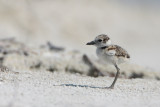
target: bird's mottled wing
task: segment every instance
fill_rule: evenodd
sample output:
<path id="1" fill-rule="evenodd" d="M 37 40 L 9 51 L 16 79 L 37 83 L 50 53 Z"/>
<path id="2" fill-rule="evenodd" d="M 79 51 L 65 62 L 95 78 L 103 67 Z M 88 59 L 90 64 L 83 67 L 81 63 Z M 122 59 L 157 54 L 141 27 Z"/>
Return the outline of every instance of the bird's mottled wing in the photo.
<path id="1" fill-rule="evenodd" d="M 106 48 L 102 47 L 106 50 L 106 54 L 110 55 L 114 55 L 118 57 L 123 57 L 130 58 L 130 56 L 126 50 L 121 47 L 117 45 L 112 45 L 105 47 Z"/>
<path id="2" fill-rule="evenodd" d="M 115 55 L 119 57 L 123 56 L 122 57 L 130 58 L 130 56 L 126 50 L 121 47 L 117 45 L 113 45 L 116 47 L 116 54 Z"/>

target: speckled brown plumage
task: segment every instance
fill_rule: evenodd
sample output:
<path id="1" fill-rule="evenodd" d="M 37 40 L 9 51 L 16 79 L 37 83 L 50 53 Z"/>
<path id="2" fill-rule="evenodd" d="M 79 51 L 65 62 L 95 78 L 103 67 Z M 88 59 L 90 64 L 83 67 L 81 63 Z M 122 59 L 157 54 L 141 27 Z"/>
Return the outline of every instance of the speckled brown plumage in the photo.
<path id="1" fill-rule="evenodd" d="M 126 50 L 121 47 L 117 45 L 112 45 L 108 46 L 102 47 L 102 49 L 107 49 L 107 51 L 114 50 L 116 51 L 115 56 L 120 57 L 130 58 L 130 56 Z"/>
<path id="2" fill-rule="evenodd" d="M 110 39 L 107 35 L 103 34 L 99 35 L 95 38 L 101 39 L 103 43 L 105 43 Z"/>

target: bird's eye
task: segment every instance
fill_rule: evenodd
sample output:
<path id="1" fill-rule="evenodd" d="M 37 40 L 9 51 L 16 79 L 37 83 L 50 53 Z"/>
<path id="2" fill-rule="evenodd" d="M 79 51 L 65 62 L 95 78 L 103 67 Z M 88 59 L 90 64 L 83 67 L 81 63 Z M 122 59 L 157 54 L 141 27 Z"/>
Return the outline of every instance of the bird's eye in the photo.
<path id="1" fill-rule="evenodd" d="M 101 42 L 103 40 L 99 39 L 98 42 Z"/>

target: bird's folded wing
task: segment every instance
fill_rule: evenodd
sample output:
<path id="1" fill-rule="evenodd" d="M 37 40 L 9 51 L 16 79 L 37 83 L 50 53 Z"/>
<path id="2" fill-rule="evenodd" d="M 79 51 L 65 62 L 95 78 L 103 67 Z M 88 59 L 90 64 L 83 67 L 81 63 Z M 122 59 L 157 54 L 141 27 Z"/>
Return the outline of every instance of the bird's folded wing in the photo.
<path id="1" fill-rule="evenodd" d="M 130 56 L 125 49 L 124 49 L 117 45 L 112 45 L 105 48 L 105 50 L 107 55 L 112 55 L 113 56 L 114 55 L 118 57 L 123 57 L 130 58 Z"/>
<path id="2" fill-rule="evenodd" d="M 130 56 L 126 50 L 121 47 L 117 45 L 113 45 L 116 47 L 116 54 L 114 54 L 118 57 L 121 57 L 130 58 Z"/>
<path id="3" fill-rule="evenodd" d="M 116 52 L 115 50 L 110 50 L 105 52 L 107 53 L 105 54 L 113 56 L 117 53 Z"/>
<path id="4" fill-rule="evenodd" d="M 105 52 L 106 50 L 106 54 L 109 55 L 114 56 L 116 53 L 116 47 L 112 46 L 108 46 L 107 48 L 106 46 Z"/>

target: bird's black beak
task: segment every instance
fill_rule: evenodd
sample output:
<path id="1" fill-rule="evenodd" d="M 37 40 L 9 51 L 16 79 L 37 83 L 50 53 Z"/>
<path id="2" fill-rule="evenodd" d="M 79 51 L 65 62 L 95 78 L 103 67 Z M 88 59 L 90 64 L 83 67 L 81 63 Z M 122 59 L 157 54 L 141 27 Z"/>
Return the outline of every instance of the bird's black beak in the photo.
<path id="1" fill-rule="evenodd" d="M 92 42 L 89 42 L 85 45 L 94 45 L 95 43 L 95 41 L 90 41 Z"/>

